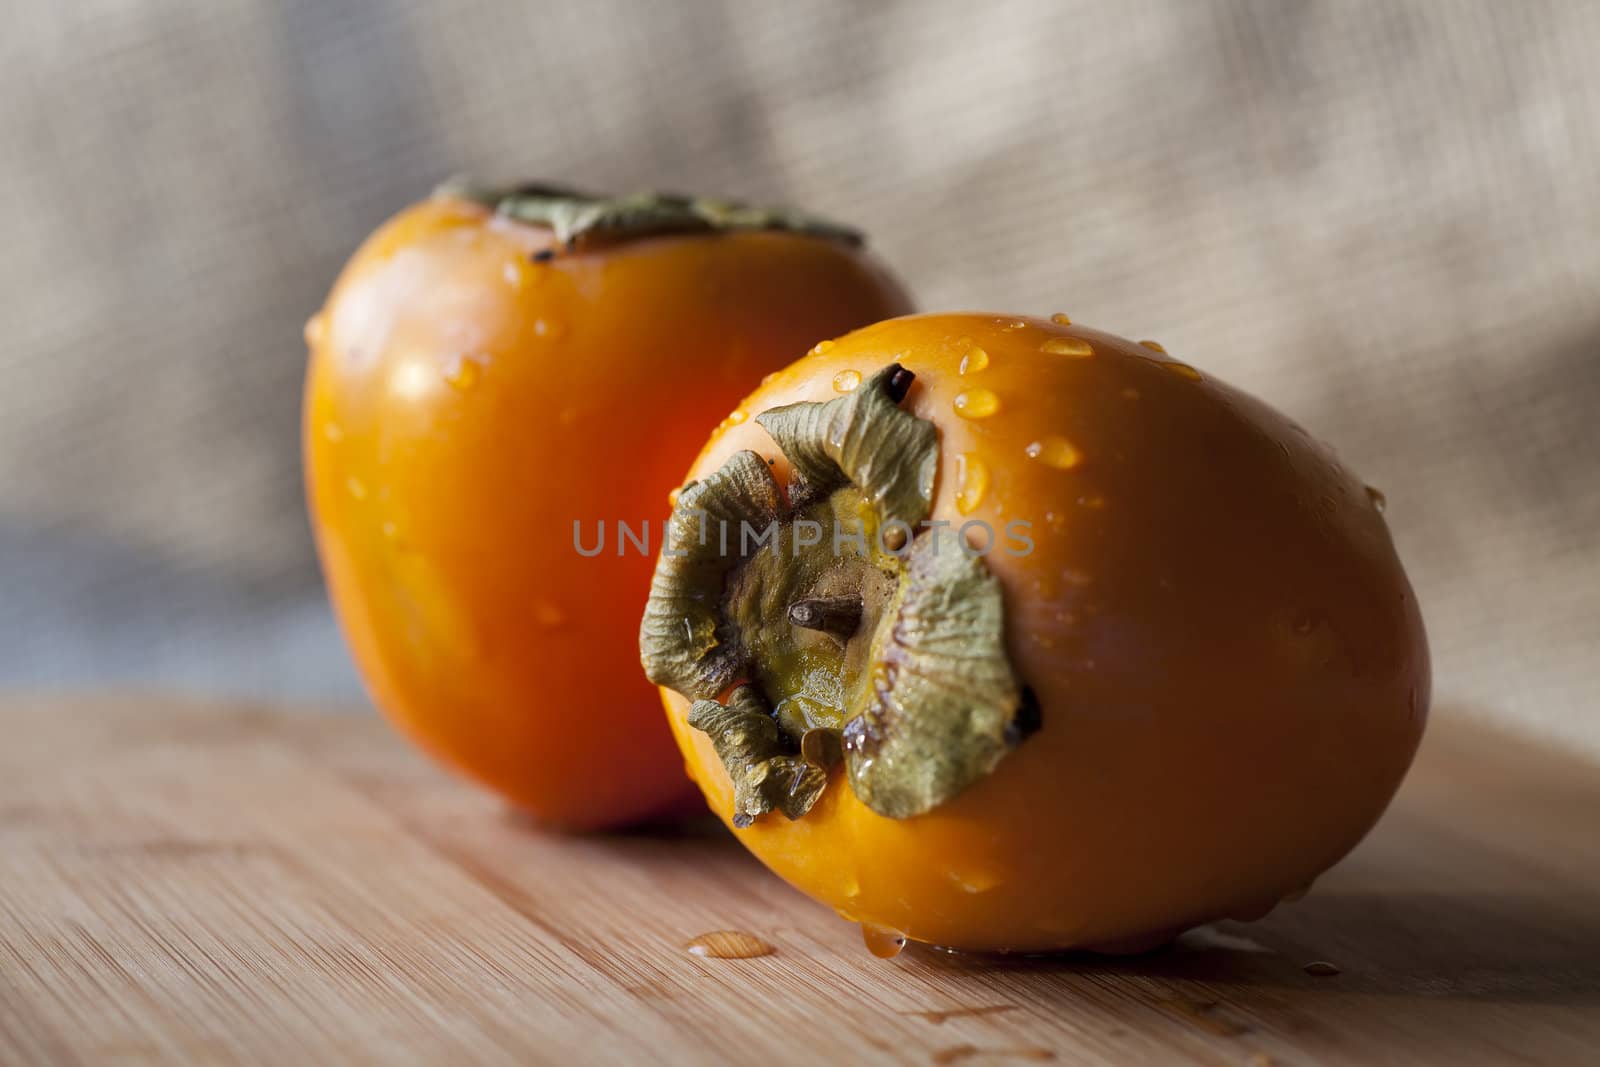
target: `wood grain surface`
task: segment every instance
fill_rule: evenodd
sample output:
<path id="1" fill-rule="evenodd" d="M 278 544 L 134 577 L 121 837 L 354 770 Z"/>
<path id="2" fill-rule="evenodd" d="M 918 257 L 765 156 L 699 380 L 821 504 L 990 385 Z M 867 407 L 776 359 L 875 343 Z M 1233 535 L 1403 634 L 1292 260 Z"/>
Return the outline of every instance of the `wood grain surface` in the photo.
<path id="1" fill-rule="evenodd" d="M 868 955 L 855 929 L 779 882 L 713 825 L 584 838 L 550 835 L 427 765 L 369 717 L 313 715 L 145 700 L 11 700 L 0 714 L 0 1064 L 173 1061 L 280 1064 L 346 1062 L 1119 1064 L 1600 1063 L 1600 771 L 1448 720 L 1435 725 L 1403 794 L 1375 834 L 1306 898 L 1255 924 L 1219 923 L 1149 957 L 969 960 L 914 947 L 888 962 Z M 702 958 L 684 948 L 696 936 L 722 930 L 751 933 L 777 950 L 749 960 Z M 1313 961 L 1334 964 L 1337 975 L 1307 974 Z"/>

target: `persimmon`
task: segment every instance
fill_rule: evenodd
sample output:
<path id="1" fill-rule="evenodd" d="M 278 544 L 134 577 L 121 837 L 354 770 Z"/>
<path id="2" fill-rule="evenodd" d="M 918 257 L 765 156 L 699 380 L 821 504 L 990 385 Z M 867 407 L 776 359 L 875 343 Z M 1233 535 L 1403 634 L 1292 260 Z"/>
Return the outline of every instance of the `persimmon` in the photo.
<path id="1" fill-rule="evenodd" d="M 676 739 L 711 806 L 764 864 L 867 930 L 869 945 L 886 955 L 906 938 L 967 950 L 1142 949 L 1208 919 L 1257 917 L 1301 891 L 1356 844 L 1383 812 L 1419 745 L 1429 699 L 1429 662 L 1421 617 L 1381 513 L 1384 500 L 1290 419 L 1147 342 L 1136 344 L 1067 320 L 964 314 L 903 317 L 825 343 L 754 391 L 688 470 L 640 630 L 644 665 L 661 690 Z"/>
<path id="2" fill-rule="evenodd" d="M 668 487 L 697 450 L 704 422 L 719 420 L 754 383 L 826 337 L 910 309 L 903 289 L 863 248 L 855 232 L 795 214 L 678 197 L 595 198 L 539 186 L 497 190 L 456 186 L 400 212 L 358 249 L 306 331 L 311 357 L 305 393 L 303 439 L 309 506 L 326 580 L 342 628 L 373 700 L 404 733 L 440 759 L 555 825 L 591 829 L 647 817 L 694 794 L 634 651 L 635 625 L 652 563 L 638 551 L 577 554 L 574 525 L 660 525 Z"/>

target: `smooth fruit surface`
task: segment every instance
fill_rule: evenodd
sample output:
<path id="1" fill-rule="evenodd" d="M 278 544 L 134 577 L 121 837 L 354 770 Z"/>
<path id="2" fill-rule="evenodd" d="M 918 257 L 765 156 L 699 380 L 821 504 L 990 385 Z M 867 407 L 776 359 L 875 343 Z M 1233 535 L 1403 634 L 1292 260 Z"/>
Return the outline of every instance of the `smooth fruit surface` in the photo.
<path id="1" fill-rule="evenodd" d="M 630 545 L 619 555 L 615 523 L 660 525 L 670 487 L 713 425 L 766 373 L 783 365 L 821 338 L 909 309 L 903 290 L 868 256 L 845 243 L 792 233 L 750 232 L 645 237 L 571 250 L 556 247 L 549 229 L 495 215 L 481 204 L 445 197 L 413 205 L 377 231 L 352 259 L 306 333 L 311 352 L 303 425 L 308 497 L 321 559 L 335 609 L 374 701 L 402 731 L 433 754 L 552 823 L 581 828 L 613 825 L 650 815 L 693 793 L 634 652 L 636 624 L 652 561 Z M 575 551 L 574 522 L 591 548 L 601 522 L 609 537 L 601 554 L 586 558 Z"/>
<path id="2" fill-rule="evenodd" d="M 1005 643 L 1017 675 L 1037 696 L 1041 725 L 985 777 L 926 814 L 891 819 L 865 806 L 836 770 L 812 810 L 792 821 L 773 811 L 734 833 L 772 870 L 850 919 L 931 943 L 972 950 L 1142 947 L 1211 918 L 1254 918 L 1303 889 L 1354 846 L 1378 818 L 1406 772 L 1423 730 L 1429 699 L 1429 666 L 1422 620 L 1381 514 L 1382 500 L 1290 419 L 1162 351 L 1064 321 L 974 314 L 913 316 L 875 325 L 823 345 L 761 386 L 709 443 L 686 477 L 701 480 L 743 448 L 760 453 L 783 482 L 791 469 L 754 415 L 790 402 L 831 400 L 893 362 L 916 374 L 903 408 L 938 427 L 939 453 L 931 519 L 958 527 L 977 520 L 1000 535 L 985 561 L 1005 590 Z M 689 700 L 662 689 L 676 738 L 713 809 L 727 820 L 733 803 L 730 781 L 707 735 L 687 726 Z M 1007 523 L 1025 522 L 1032 551 L 1005 552 Z"/>

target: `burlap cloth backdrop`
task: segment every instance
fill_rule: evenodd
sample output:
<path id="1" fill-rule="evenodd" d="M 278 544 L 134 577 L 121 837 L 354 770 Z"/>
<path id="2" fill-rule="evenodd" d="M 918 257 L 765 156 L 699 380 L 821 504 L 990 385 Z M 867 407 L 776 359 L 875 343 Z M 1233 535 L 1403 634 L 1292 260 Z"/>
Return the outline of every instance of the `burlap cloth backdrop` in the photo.
<path id="1" fill-rule="evenodd" d="M 795 202 L 865 224 L 926 306 L 1069 312 L 1079 321 L 1146 338 L 1290 411 L 1389 496 L 1389 519 L 1419 590 L 1435 645 L 1439 713 L 1481 713 L 1600 751 L 1600 432 L 1600 4 L 1586 3 L 865 3 L 423 3 L 221 0 L 206 3 L 25 0 L 8 8 L 0 66 L 0 684 L 28 686 L 136 680 L 277 696 L 348 697 L 357 690 L 323 609 L 301 508 L 296 446 L 301 327 L 343 258 L 372 225 L 450 171 L 546 176 L 617 189 L 652 184 Z"/>

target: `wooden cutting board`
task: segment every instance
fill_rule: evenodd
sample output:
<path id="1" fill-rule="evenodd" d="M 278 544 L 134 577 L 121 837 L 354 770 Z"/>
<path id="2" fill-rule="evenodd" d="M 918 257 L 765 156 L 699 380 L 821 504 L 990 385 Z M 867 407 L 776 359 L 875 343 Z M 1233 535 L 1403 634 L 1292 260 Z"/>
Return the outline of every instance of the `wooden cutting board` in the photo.
<path id="1" fill-rule="evenodd" d="M 1305 1063 L 1600 1063 L 1600 771 L 1438 717 L 1416 768 L 1382 827 L 1306 899 L 1252 925 L 1227 923 L 1185 936 L 1173 950 L 1139 959 L 965 960 L 914 947 L 887 962 L 866 954 L 856 930 L 771 877 L 716 826 L 571 839 L 542 832 L 483 795 L 438 773 L 368 716 L 332 717 L 155 700 L 11 701 L 0 713 L 0 1063 L 191 1061 L 305 1065 L 342 1061 L 544 1063 L 1300 1064 Z M 748 959 L 698 958 L 683 947 L 699 934 L 742 930 L 774 945 L 774 954 Z M 1307 974 L 1311 961 L 1335 963 L 1338 975 Z"/>

